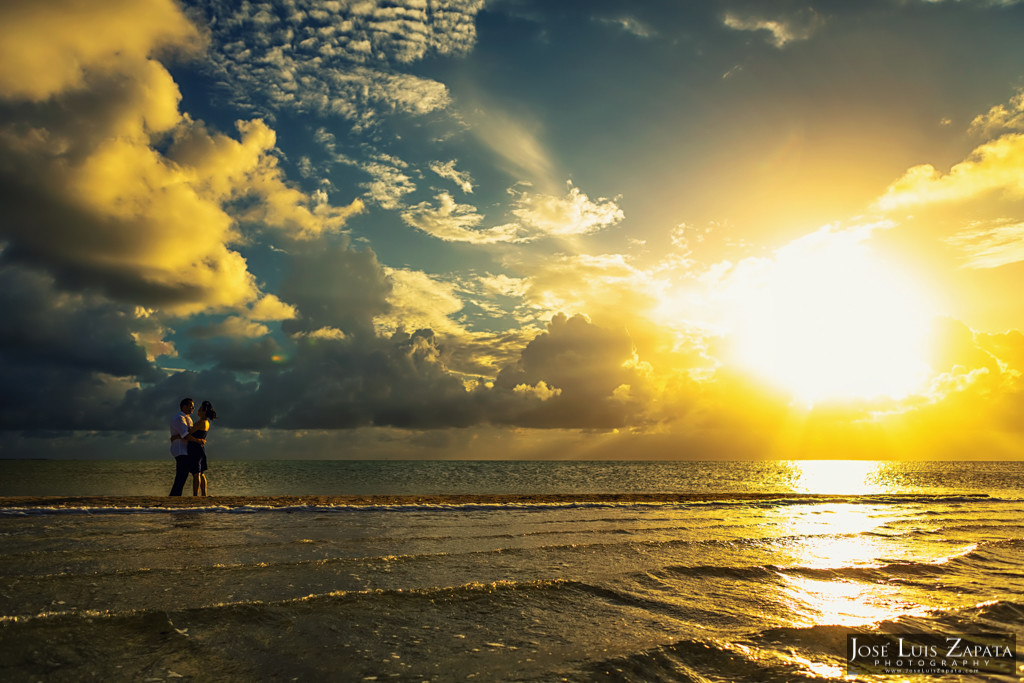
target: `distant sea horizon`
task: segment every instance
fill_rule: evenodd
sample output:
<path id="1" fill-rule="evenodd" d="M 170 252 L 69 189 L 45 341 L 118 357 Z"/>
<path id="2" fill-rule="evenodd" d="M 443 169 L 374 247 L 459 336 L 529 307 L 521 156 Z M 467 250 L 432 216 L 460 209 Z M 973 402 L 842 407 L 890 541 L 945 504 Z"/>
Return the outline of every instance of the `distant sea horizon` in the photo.
<path id="1" fill-rule="evenodd" d="M 935 495 L 970 493 L 1016 497 L 1024 495 L 1024 461 L 770 460 L 490 460 L 468 459 L 434 460 L 377 460 L 309 459 L 246 460 L 212 459 L 208 473 L 211 495 L 254 496 L 287 495 L 423 495 L 464 494 L 699 493 L 743 492 L 748 493 L 894 494 L 901 493 Z M 160 459 L 119 460 L 67 459 L 0 459 L 0 496 L 142 496 L 167 495 L 175 466 L 170 456 Z"/>

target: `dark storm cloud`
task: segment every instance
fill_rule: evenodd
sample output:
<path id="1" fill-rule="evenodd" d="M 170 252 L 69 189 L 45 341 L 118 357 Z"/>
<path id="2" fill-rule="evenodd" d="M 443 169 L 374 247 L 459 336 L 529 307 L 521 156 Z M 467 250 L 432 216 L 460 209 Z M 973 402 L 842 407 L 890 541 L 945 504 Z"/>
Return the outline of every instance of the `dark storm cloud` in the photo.
<path id="1" fill-rule="evenodd" d="M 27 429 L 131 429 L 135 425 L 117 418 L 116 411 L 126 390 L 138 380 L 154 381 L 161 375 L 149 361 L 136 336 L 150 331 L 154 323 L 145 317 L 140 317 L 134 308 L 116 304 L 97 296 L 63 292 L 57 289 L 52 276 L 36 270 L 8 265 L 0 268 L 0 306 L 4 320 L 0 328 L 0 397 L 0 428 Z"/>
<path id="2" fill-rule="evenodd" d="M 388 310 L 387 299 L 391 286 L 373 250 L 356 251 L 342 244 L 302 249 L 292 254 L 289 268 L 280 288 L 281 297 L 298 309 L 298 318 L 284 322 L 283 329 L 287 332 L 315 332 L 324 328 L 333 328 L 347 334 L 356 333 L 369 334 L 372 330 L 372 318 Z"/>
<path id="3" fill-rule="evenodd" d="M 122 413 L 140 426 L 165 412 L 178 395 L 210 399 L 219 410 L 231 415 L 232 428 L 321 429 L 346 429 L 369 426 L 427 430 L 493 424 L 554 428 L 609 428 L 632 424 L 643 418 L 640 408 L 646 397 L 646 381 L 635 360 L 630 339 L 626 333 L 602 329 L 581 317 L 556 316 L 549 328 L 526 347 L 516 365 L 503 370 L 492 388 L 479 383 L 469 388 L 446 367 L 444 342 L 431 331 L 399 332 L 389 338 L 371 337 L 330 338 L 296 337 L 294 345 L 276 360 L 267 359 L 270 349 L 254 343 L 232 360 L 227 349 L 206 352 L 209 359 L 219 358 L 217 367 L 203 372 L 178 372 L 157 383 L 128 393 Z M 260 368 L 259 374 L 244 382 L 234 371 L 245 365 L 240 358 L 249 359 L 248 369 Z"/>
<path id="4" fill-rule="evenodd" d="M 57 290 L 51 277 L 41 272 L 24 268 L 7 266 L 0 268 L 0 308 L 4 321 L 0 328 L 0 349 L 11 356 L 59 367 L 73 368 L 117 376 L 151 376 L 152 368 L 143 349 L 138 346 L 132 335 L 147 324 L 135 316 L 131 308 L 113 304 L 101 299 L 81 294 L 64 293 Z"/>
<path id="5" fill-rule="evenodd" d="M 539 427 L 617 428 L 632 423 L 640 418 L 642 405 L 647 397 L 646 380 L 635 357 L 632 341 L 625 330 L 608 330 L 595 325 L 582 316 L 557 315 L 551 320 L 547 330 L 528 343 L 516 365 L 501 370 L 494 384 L 495 393 L 506 396 L 518 394 L 539 399 L 525 409 L 508 415 L 504 419 L 514 424 Z"/>
<path id="6" fill-rule="evenodd" d="M 264 400 L 273 402 L 279 407 L 273 426 L 285 428 L 343 428 L 369 425 L 426 428 L 472 425 L 482 418 L 481 410 L 457 378 L 448 373 L 441 361 L 438 341 L 430 330 L 422 330 L 411 334 L 397 333 L 390 339 L 376 339 L 369 343 L 355 343 L 344 340 L 306 340 L 288 369 L 264 374 L 260 390 Z"/>
<path id="7" fill-rule="evenodd" d="M 5 351 L 0 353 L 0 386 L 4 387 L 0 395 L 0 430 L 133 430 L 138 424 L 119 416 L 119 409 L 126 390 L 131 384 L 112 376 L 75 367 L 49 364 L 42 360 L 34 361 Z"/>
<path id="8" fill-rule="evenodd" d="M 282 345 L 272 337 L 268 336 L 257 339 L 203 339 L 189 344 L 182 354 L 187 359 L 200 365 L 207 365 L 212 363 L 219 369 L 232 372 L 249 373 L 258 373 L 273 367 L 284 352 Z"/>

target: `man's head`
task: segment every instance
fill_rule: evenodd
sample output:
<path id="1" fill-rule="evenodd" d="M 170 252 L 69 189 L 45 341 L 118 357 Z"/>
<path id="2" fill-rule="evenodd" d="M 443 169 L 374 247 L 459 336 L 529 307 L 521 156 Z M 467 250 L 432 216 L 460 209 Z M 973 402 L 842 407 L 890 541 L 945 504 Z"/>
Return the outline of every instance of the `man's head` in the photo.
<path id="1" fill-rule="evenodd" d="M 190 414 L 194 411 L 195 404 L 192 398 L 183 398 L 180 403 L 180 410 L 186 414 Z"/>

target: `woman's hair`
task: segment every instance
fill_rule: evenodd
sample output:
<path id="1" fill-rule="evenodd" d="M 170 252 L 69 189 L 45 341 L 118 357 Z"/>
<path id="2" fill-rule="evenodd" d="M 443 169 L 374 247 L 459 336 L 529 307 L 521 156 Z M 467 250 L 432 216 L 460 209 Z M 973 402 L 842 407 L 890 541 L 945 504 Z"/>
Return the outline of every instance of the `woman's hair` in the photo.
<path id="1" fill-rule="evenodd" d="M 199 409 L 204 410 L 208 419 L 217 419 L 217 414 L 215 410 L 214 410 L 210 401 L 203 401 Z"/>

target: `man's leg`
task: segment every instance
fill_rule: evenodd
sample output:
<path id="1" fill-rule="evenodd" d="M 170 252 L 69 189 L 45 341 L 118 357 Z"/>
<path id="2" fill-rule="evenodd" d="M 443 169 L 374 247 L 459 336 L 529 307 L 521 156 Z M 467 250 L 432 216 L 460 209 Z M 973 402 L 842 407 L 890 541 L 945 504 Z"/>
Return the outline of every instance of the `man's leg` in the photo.
<path id="1" fill-rule="evenodd" d="M 189 474 L 188 459 L 187 455 L 175 456 L 176 467 L 175 478 L 169 496 L 181 496 L 184 485 L 187 480 Z"/>

